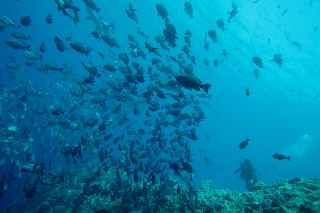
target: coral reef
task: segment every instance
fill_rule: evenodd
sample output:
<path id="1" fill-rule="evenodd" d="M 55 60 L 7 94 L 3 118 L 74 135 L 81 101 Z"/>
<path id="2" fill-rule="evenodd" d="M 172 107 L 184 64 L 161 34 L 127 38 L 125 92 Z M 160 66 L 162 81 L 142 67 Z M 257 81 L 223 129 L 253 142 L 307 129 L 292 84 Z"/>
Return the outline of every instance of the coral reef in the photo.
<path id="1" fill-rule="evenodd" d="M 290 180 L 279 180 L 271 186 L 267 186 L 261 182 L 257 182 L 250 192 L 233 192 L 229 190 L 221 189 L 216 189 L 214 185 L 210 180 L 203 182 L 193 193 L 189 193 L 192 187 L 182 184 L 177 180 L 173 180 L 168 177 L 154 183 L 144 180 L 135 181 L 128 179 L 124 171 L 120 172 L 113 168 L 109 168 L 108 172 L 98 173 L 88 173 L 89 167 L 98 169 L 99 165 L 83 165 L 72 170 L 69 174 L 78 174 L 72 176 L 64 175 L 64 182 L 53 185 L 55 186 L 40 185 L 36 188 L 37 192 L 32 198 L 28 198 L 23 195 L 13 203 L 12 203 L 2 212 L 18 212 L 22 213 L 33 212 L 45 213 L 64 212 L 179 212 L 259 212 L 263 213 L 280 212 L 286 213 L 293 212 L 308 212 L 312 213 L 320 212 L 320 178 L 315 178 L 307 179 L 297 178 Z"/>

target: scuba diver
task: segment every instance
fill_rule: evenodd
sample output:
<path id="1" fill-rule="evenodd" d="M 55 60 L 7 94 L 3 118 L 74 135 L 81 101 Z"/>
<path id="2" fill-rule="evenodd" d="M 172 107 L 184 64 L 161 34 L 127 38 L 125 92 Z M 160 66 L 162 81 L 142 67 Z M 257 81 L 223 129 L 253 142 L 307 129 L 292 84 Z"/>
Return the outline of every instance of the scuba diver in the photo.
<path id="1" fill-rule="evenodd" d="M 230 174 L 235 174 L 239 172 L 241 172 L 240 174 L 240 178 L 246 182 L 246 188 L 250 191 L 251 191 L 253 186 L 257 183 L 258 180 L 257 175 L 255 164 L 254 166 L 249 159 L 244 159 L 242 163 L 241 163 L 239 168 Z"/>

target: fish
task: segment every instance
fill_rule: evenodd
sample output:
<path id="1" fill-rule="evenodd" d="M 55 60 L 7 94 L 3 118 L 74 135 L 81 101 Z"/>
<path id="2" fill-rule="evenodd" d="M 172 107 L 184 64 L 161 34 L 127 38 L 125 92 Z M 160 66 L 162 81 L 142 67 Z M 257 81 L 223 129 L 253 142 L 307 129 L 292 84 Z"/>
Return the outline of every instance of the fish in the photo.
<path id="1" fill-rule="evenodd" d="M 98 13 L 101 9 L 97 6 L 93 0 L 82 0 L 86 5 L 88 7 L 92 10 L 96 11 Z"/>
<path id="2" fill-rule="evenodd" d="M 224 25 L 224 21 L 222 19 L 218 19 L 216 22 L 216 23 L 219 29 L 220 28 L 222 31 L 222 33 L 225 29 Z"/>
<path id="3" fill-rule="evenodd" d="M 31 45 L 28 45 L 23 42 L 23 41 L 16 39 L 10 39 L 5 41 L 6 44 L 14 49 L 16 49 L 29 50 Z"/>
<path id="4" fill-rule="evenodd" d="M 98 35 L 100 35 L 99 37 L 103 35 L 104 35 L 103 27 L 101 19 L 98 17 L 97 13 L 90 8 L 91 7 L 86 6 L 86 10 L 88 15 L 87 20 L 91 20 L 95 25 L 96 26 L 96 30 L 94 31 L 96 31 Z"/>
<path id="5" fill-rule="evenodd" d="M 23 55 L 26 59 L 33 60 L 39 60 L 43 61 L 42 60 L 43 55 L 40 55 L 32 51 L 25 51 L 23 54 Z"/>
<path id="6" fill-rule="evenodd" d="M 114 73 L 117 69 L 110 63 L 108 63 L 104 65 L 104 67 L 107 71 L 112 72 Z"/>
<path id="7" fill-rule="evenodd" d="M 52 19 L 52 15 L 50 14 L 48 14 L 45 19 L 48 24 L 52 24 L 53 23 Z"/>
<path id="8" fill-rule="evenodd" d="M 56 116 L 65 115 L 63 114 L 67 111 L 62 109 L 62 108 L 59 108 L 52 110 L 51 113 Z"/>
<path id="9" fill-rule="evenodd" d="M 58 50 L 61 52 L 64 52 L 65 48 L 64 42 L 56 36 L 55 35 L 54 41 Z"/>
<path id="10" fill-rule="evenodd" d="M 22 25 L 26 27 L 28 27 L 31 23 L 32 20 L 30 16 L 25 16 L 21 18 L 20 19 L 21 26 Z"/>
<path id="11" fill-rule="evenodd" d="M 227 49 L 223 49 L 223 52 L 220 54 L 223 55 L 226 59 L 227 61 L 227 56 L 229 53 L 225 50 Z"/>
<path id="12" fill-rule="evenodd" d="M 106 35 L 104 35 L 103 37 L 102 35 L 102 40 L 108 45 L 112 48 L 115 47 L 119 49 L 120 47 L 120 46 L 117 40 L 116 39 L 116 38 Z"/>
<path id="13" fill-rule="evenodd" d="M 283 64 L 283 60 L 281 55 L 279 54 L 275 54 L 273 59 L 269 61 L 273 61 L 276 62 L 279 66 L 279 68 L 281 68 Z"/>
<path id="14" fill-rule="evenodd" d="M 184 75 L 179 75 L 175 77 L 177 82 L 178 82 L 185 87 L 189 89 L 193 89 L 199 91 L 200 91 L 200 88 L 206 92 L 207 94 L 208 92 L 208 91 L 211 86 L 211 84 L 202 84 L 202 81 L 195 77 L 187 74 L 182 74 Z"/>
<path id="15" fill-rule="evenodd" d="M 189 17 L 190 19 L 194 18 L 193 13 L 193 8 L 190 2 L 186 1 L 185 0 L 184 7 L 185 11 Z"/>
<path id="16" fill-rule="evenodd" d="M 217 42 L 217 35 L 215 30 L 209 30 L 208 33 L 209 37 L 215 42 L 213 43 Z"/>
<path id="17" fill-rule="evenodd" d="M 166 7 L 162 4 L 156 4 L 156 8 L 158 13 L 158 16 L 161 16 L 162 19 L 166 21 L 164 22 L 169 22 L 168 15 L 169 17 Z"/>
<path id="18" fill-rule="evenodd" d="M 264 68 L 264 66 L 261 58 L 257 56 L 254 56 L 252 59 L 253 63 L 259 67 L 260 68 Z"/>
<path id="19" fill-rule="evenodd" d="M 98 52 L 99 56 L 103 59 L 105 58 L 104 54 L 100 52 Z"/>
<path id="20" fill-rule="evenodd" d="M 260 78 L 259 77 L 261 74 L 259 69 L 255 69 L 253 72 L 253 73 L 256 78 Z"/>
<path id="21" fill-rule="evenodd" d="M 289 162 L 291 158 L 290 156 L 286 156 L 282 154 L 276 153 L 272 155 L 273 158 L 278 160 L 282 160 L 287 159 Z"/>
<path id="22" fill-rule="evenodd" d="M 4 24 L 4 25 L 9 27 L 18 28 L 19 26 L 14 20 L 7 16 L 3 16 L 5 15 L 1 16 L 0 17 L 0 23 Z"/>
<path id="23" fill-rule="evenodd" d="M 248 88 L 246 88 L 246 96 L 249 96 L 250 94 L 250 89 Z"/>
<path id="24" fill-rule="evenodd" d="M 246 148 L 246 146 L 247 146 L 249 141 L 250 141 L 247 137 L 246 140 L 241 142 L 239 145 L 239 148 L 242 149 Z"/>
<path id="25" fill-rule="evenodd" d="M 79 8 L 75 6 L 73 2 L 70 0 L 55 0 L 56 3 L 58 7 L 58 11 L 62 11 L 63 15 L 67 16 L 73 20 L 76 25 L 78 21 L 79 23 L 79 18 L 78 13 L 80 10 Z M 72 15 L 70 9 L 71 11 L 72 9 L 73 13 Z M 69 8 L 70 10 L 68 10 Z"/>
<path id="26" fill-rule="evenodd" d="M 228 13 L 229 15 L 228 23 L 229 22 L 230 23 L 232 18 L 238 13 L 237 6 L 236 4 L 232 2 L 232 11 Z"/>
<path id="27" fill-rule="evenodd" d="M 51 62 L 52 63 L 48 63 L 47 62 L 46 67 L 48 70 L 57 71 L 61 71 L 65 68 L 61 67 L 59 67 L 59 66 Z"/>
<path id="28" fill-rule="evenodd" d="M 14 70 L 21 68 L 20 67 L 20 65 L 15 62 L 12 62 L 6 65 L 9 69 Z"/>
<path id="29" fill-rule="evenodd" d="M 28 178 L 25 184 L 23 189 L 26 193 L 26 197 L 29 198 L 33 197 L 35 195 L 36 191 L 35 189 L 37 184 L 40 180 L 41 178 L 41 174 L 39 173 L 35 173 L 37 174 L 34 174 Z"/>
<path id="30" fill-rule="evenodd" d="M 138 24 L 138 19 L 134 12 L 132 12 L 129 8 L 125 8 L 127 9 L 125 10 L 128 17 L 133 20 Z"/>
<path id="31" fill-rule="evenodd" d="M 26 35 L 22 33 L 18 32 L 12 32 L 11 35 L 13 37 L 20 40 L 31 40 L 31 36 L 30 35 Z"/>
<path id="32" fill-rule="evenodd" d="M 163 56 L 159 53 L 158 49 L 160 49 L 155 47 L 151 44 L 151 43 L 146 41 L 145 44 L 146 48 L 148 49 L 149 53 L 151 52 L 161 57 Z"/>
<path id="33" fill-rule="evenodd" d="M 38 173 L 42 173 L 45 168 L 43 163 L 30 163 L 23 165 L 21 168 L 22 171 L 27 172 Z"/>
<path id="34" fill-rule="evenodd" d="M 41 184 L 46 185 L 52 185 L 50 186 L 63 182 L 63 180 L 61 176 L 46 176 L 41 179 Z"/>
<path id="35" fill-rule="evenodd" d="M 278 19 L 285 15 L 288 10 L 288 8 L 282 13 L 283 14 L 279 16 Z"/>
<path id="36" fill-rule="evenodd" d="M 86 48 L 79 42 L 74 41 L 70 43 L 71 47 L 78 52 L 83 54 L 87 56 L 88 56 L 88 55 L 90 51 L 89 52 L 88 48 Z"/>
<path id="37" fill-rule="evenodd" d="M 39 49 L 42 53 L 45 53 L 46 52 L 46 48 L 44 42 L 42 42 Z"/>

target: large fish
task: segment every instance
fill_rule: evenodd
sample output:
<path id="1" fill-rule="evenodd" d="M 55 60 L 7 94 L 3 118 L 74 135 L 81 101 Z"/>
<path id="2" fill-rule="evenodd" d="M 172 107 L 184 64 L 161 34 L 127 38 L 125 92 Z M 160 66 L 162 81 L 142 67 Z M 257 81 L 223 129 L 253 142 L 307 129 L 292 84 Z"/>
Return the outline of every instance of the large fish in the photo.
<path id="1" fill-rule="evenodd" d="M 14 21 L 14 20 L 7 16 L 2 15 L 1 17 L 0 15 L 0 23 L 2 23 L 6 26 L 17 28 L 20 26 Z"/>
<path id="2" fill-rule="evenodd" d="M 180 84 L 189 89 L 193 89 L 199 91 L 200 91 L 200 88 L 206 92 L 207 94 L 208 92 L 208 91 L 211 86 L 211 84 L 202 84 L 202 81 L 195 77 L 190 75 L 184 74 L 176 77 L 176 79 Z"/>
<path id="3" fill-rule="evenodd" d="M 13 39 L 6 40 L 5 42 L 6 44 L 14 49 L 30 50 L 28 49 L 30 49 L 30 45 L 25 44 L 23 41 L 16 39 L 13 38 Z"/>
<path id="4" fill-rule="evenodd" d="M 43 163 L 38 164 L 34 163 L 30 163 L 23 165 L 21 168 L 21 170 L 27 172 L 38 173 L 43 171 L 44 167 Z"/>
<path id="5" fill-rule="evenodd" d="M 100 36 L 104 35 L 103 31 L 103 27 L 102 22 L 100 17 L 98 17 L 97 13 L 90 8 L 91 7 L 86 6 L 86 10 L 88 15 L 87 20 L 91 20 L 95 25 L 96 26 L 96 30 Z"/>
<path id="6" fill-rule="evenodd" d="M 273 158 L 278 160 L 282 160 L 287 159 L 289 162 L 291 158 L 290 156 L 286 156 L 282 154 L 276 153 L 272 155 Z"/>

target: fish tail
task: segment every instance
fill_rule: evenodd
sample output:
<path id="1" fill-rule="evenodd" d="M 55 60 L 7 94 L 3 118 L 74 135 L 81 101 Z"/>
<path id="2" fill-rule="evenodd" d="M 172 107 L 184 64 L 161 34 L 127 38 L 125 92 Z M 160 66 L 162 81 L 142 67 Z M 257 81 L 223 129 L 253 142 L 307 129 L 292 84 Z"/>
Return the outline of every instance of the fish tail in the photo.
<path id="1" fill-rule="evenodd" d="M 287 158 L 289 162 L 291 158 L 291 157 L 289 155 Z"/>
<path id="2" fill-rule="evenodd" d="M 204 84 L 200 87 L 207 93 L 208 93 L 208 91 L 211 86 L 211 84 Z"/>

